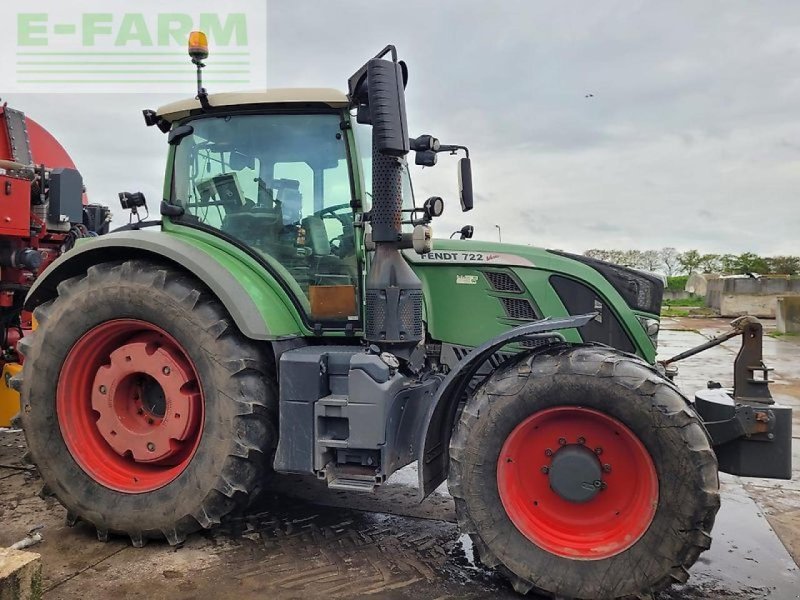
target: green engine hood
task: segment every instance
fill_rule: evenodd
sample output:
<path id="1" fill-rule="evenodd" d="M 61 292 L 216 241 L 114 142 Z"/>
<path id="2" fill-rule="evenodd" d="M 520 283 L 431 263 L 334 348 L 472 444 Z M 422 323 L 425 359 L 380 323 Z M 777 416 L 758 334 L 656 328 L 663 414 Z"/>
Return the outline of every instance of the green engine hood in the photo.
<path id="1" fill-rule="evenodd" d="M 657 319 L 659 315 L 633 309 L 606 276 L 591 264 L 538 247 L 469 240 L 435 240 L 433 252 L 421 256 L 408 249 L 403 254 L 422 280 L 429 335 L 438 341 L 459 346 L 473 347 L 527 320 L 546 317 L 560 317 L 578 313 L 567 306 L 575 298 L 553 288 L 559 282 L 588 288 L 597 298 L 588 305 L 590 310 L 597 309 L 601 314 L 597 323 L 615 321 L 616 334 L 603 342 L 638 354 L 650 362 L 655 360 L 655 345 L 645 332 L 639 317 Z M 565 332 L 567 339 L 574 342 L 599 340 L 573 330 Z M 508 286 L 498 286 L 498 273 L 505 283 L 515 282 Z"/>

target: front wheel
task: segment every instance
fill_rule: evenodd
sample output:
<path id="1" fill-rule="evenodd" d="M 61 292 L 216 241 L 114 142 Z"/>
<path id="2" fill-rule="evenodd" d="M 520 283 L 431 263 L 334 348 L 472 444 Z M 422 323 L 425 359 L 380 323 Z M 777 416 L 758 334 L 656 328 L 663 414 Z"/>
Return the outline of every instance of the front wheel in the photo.
<path id="1" fill-rule="evenodd" d="M 688 577 L 687 570 L 710 544 L 710 532 L 719 504 L 717 462 L 701 423 L 678 390 L 640 360 L 605 347 L 563 346 L 518 357 L 494 373 L 468 400 L 452 438 L 449 484 L 462 530 L 470 534 L 484 565 L 500 568 L 520 593 L 533 589 L 559 598 L 621 598 L 652 593 Z"/>
<path id="2" fill-rule="evenodd" d="M 163 537 L 175 545 L 196 529 L 212 526 L 233 509 L 245 503 L 260 484 L 275 442 L 274 422 L 276 405 L 272 368 L 263 350 L 239 334 L 220 302 L 195 280 L 176 269 L 141 261 L 93 265 L 86 274 L 61 282 L 55 299 L 35 309 L 38 329 L 20 345 L 24 355 L 21 417 L 30 453 L 46 484 L 67 509 L 69 524 L 79 518 L 94 525 L 101 540 L 111 532 L 127 534 L 138 547 L 148 538 Z"/>

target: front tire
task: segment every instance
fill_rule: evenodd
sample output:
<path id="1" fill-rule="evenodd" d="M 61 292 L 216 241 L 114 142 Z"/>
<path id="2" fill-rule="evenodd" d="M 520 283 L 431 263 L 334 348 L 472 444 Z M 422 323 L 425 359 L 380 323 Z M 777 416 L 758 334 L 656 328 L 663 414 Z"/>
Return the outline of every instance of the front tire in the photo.
<path id="1" fill-rule="evenodd" d="M 273 369 L 263 349 L 241 335 L 218 300 L 194 279 L 176 269 L 142 261 L 93 265 L 86 274 L 59 283 L 57 297 L 35 309 L 38 329 L 20 345 L 24 356 L 21 417 L 30 453 L 44 481 L 68 511 L 68 524 L 79 518 L 94 525 L 102 541 L 110 532 L 128 534 L 136 547 L 149 538 L 165 538 L 174 545 L 184 540 L 190 532 L 218 524 L 224 515 L 245 504 L 262 480 L 275 443 L 276 400 Z"/>
<path id="2" fill-rule="evenodd" d="M 595 346 L 561 346 L 517 357 L 494 373 L 468 400 L 451 440 L 449 485 L 462 531 L 470 535 L 484 565 L 498 568 L 522 594 L 532 589 L 551 596 L 586 599 L 641 597 L 687 579 L 689 568 L 710 544 L 710 533 L 720 501 L 716 459 L 699 419 L 680 392 L 643 361 L 610 348 Z"/>

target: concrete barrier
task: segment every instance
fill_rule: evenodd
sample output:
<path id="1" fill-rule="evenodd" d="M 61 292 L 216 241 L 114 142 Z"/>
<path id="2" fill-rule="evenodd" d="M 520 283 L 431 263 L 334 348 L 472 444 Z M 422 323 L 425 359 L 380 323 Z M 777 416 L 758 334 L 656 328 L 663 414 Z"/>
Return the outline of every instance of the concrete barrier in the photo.
<path id="1" fill-rule="evenodd" d="M 701 296 L 707 296 L 708 282 L 712 280 L 716 280 L 720 278 L 719 274 L 704 273 L 692 272 L 688 278 L 685 287 L 685 291 L 694 295 Z"/>
<path id="2" fill-rule="evenodd" d="M 778 333 L 791 334 L 800 334 L 800 296 L 782 296 L 777 298 L 776 327 Z"/>
<path id="3" fill-rule="evenodd" d="M 763 277 L 755 278 L 747 276 L 732 276 L 707 281 L 706 304 L 717 311 L 724 317 L 734 317 L 747 314 L 763 318 L 776 318 L 777 308 L 777 300 L 779 296 L 800 296 L 800 279 L 785 277 Z"/>
<path id="4" fill-rule="evenodd" d="M 689 298 L 693 295 L 688 292 L 681 290 L 682 291 L 665 290 L 663 294 L 663 300 L 684 300 Z"/>
<path id="5" fill-rule="evenodd" d="M 41 600 L 43 596 L 43 588 L 40 555 L 34 553 L 18 550 L 0 548 L 0 600 Z"/>

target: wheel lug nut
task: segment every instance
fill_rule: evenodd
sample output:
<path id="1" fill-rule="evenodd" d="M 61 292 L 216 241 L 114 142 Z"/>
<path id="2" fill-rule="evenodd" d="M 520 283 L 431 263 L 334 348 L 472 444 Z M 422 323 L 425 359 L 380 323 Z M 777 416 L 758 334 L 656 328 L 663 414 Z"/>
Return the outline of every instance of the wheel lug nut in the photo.
<path id="1" fill-rule="evenodd" d="M 105 394 L 107 393 L 107 389 L 105 385 L 100 385 L 99 387 L 99 391 L 101 394 Z"/>
<path id="2" fill-rule="evenodd" d="M 603 464 L 603 471 L 607 473 L 611 472 L 612 468 L 611 465 L 606 463 L 607 464 Z"/>
<path id="3" fill-rule="evenodd" d="M 144 411 L 140 406 L 137 410 L 137 414 L 141 415 L 144 414 Z"/>
<path id="4" fill-rule="evenodd" d="M 594 449 L 594 453 L 599 456 L 599 454 L 600 456 L 603 452 L 602 448 L 599 447 Z"/>
<path id="5" fill-rule="evenodd" d="M 584 445 L 586 441 L 584 437 L 580 437 L 577 439 L 577 443 L 581 445 Z"/>
<path id="6" fill-rule="evenodd" d="M 568 443 L 567 442 L 566 439 L 562 437 L 563 438 L 559 438 L 558 441 L 559 445 L 564 446 Z"/>
<path id="7" fill-rule="evenodd" d="M 154 420 L 152 418 L 148 418 L 147 420 L 148 424 L 152 425 L 153 423 L 154 425 Z"/>
<path id="8" fill-rule="evenodd" d="M 155 444 L 151 442 L 149 442 L 148 441 L 147 446 L 148 451 L 152 452 L 155 451 Z"/>
<path id="9" fill-rule="evenodd" d="M 169 375 L 171 372 L 171 370 L 169 366 L 164 366 L 162 370 L 163 374 L 165 375 Z"/>
<path id="10" fill-rule="evenodd" d="M 544 474 L 548 474 L 549 472 L 549 468 L 546 466 L 542 466 L 541 471 Z"/>
<path id="11" fill-rule="evenodd" d="M 549 457 L 553 455 L 553 451 L 549 448 L 548 447 L 545 451 L 545 456 Z"/>
<path id="12" fill-rule="evenodd" d="M 600 490 L 602 491 L 606 489 L 607 487 L 607 483 L 603 481 L 601 481 Z"/>

